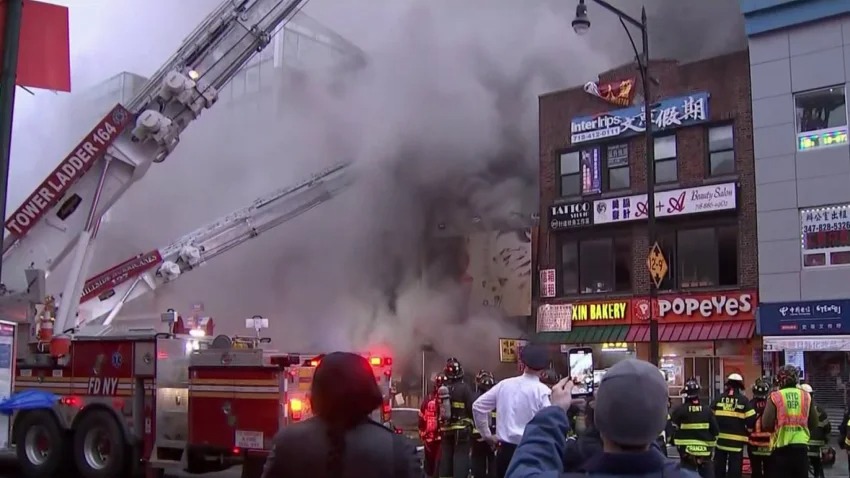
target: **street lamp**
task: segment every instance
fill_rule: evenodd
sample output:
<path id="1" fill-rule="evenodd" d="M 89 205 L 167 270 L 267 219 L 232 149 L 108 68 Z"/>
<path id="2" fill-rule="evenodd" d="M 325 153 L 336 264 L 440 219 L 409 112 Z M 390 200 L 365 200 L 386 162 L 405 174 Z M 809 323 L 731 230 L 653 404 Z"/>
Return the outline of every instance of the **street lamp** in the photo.
<path id="1" fill-rule="evenodd" d="M 640 20 L 636 20 L 624 12 L 603 0 L 591 0 L 596 4 L 617 15 L 626 32 L 636 57 L 642 86 L 644 108 L 645 128 L 646 170 L 647 196 L 646 211 L 647 217 L 648 252 L 656 241 L 655 205 L 655 184 L 654 141 L 652 129 L 652 106 L 650 93 L 649 58 L 649 48 L 646 9 L 642 7 Z M 659 365 L 658 323 L 654 315 L 654 308 L 658 290 L 650 280 L 650 301 L 649 314 L 650 336 L 650 359 L 652 363 Z M 576 34 L 583 35 L 589 30 L 591 24 L 587 12 L 586 0 L 579 0 L 572 26 Z M 638 52 L 636 45 L 626 22 L 637 28 L 641 31 L 642 52 Z"/>

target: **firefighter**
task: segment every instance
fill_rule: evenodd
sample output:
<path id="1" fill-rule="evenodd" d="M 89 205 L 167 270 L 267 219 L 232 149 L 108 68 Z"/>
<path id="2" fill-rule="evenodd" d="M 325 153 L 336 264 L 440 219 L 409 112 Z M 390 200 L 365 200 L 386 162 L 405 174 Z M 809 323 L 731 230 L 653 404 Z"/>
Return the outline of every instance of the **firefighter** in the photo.
<path id="1" fill-rule="evenodd" d="M 779 390 L 772 392 L 769 396 L 762 418 L 763 430 L 772 432 L 771 445 L 772 450 L 770 468 L 774 470 L 781 470 L 781 478 L 808 478 L 808 443 L 810 439 L 810 429 L 817 427 L 817 415 L 814 409 L 810 394 L 798 388 L 798 372 L 795 366 L 784 365 L 777 371 L 777 379 Z"/>
<path id="2" fill-rule="evenodd" d="M 845 450 L 846 453 L 848 453 L 848 472 L 850 472 L 850 410 L 846 410 L 841 423 L 839 427 L 839 447 Z"/>
<path id="3" fill-rule="evenodd" d="M 714 461 L 716 478 L 741 478 L 743 465 L 743 448 L 748 442 L 748 431 L 755 427 L 756 413 L 752 407 L 749 400 L 742 392 L 744 385 L 742 376 L 736 373 L 732 373 L 727 377 L 724 393 L 714 401 L 711 408 L 716 418 L 720 433 L 718 435 Z"/>
<path id="4" fill-rule="evenodd" d="M 473 428 L 472 415 L 472 404 L 475 398 L 473 390 L 463 381 L 464 371 L 459 361 L 455 358 L 448 358 L 444 372 L 447 381 L 438 389 L 438 398 L 440 405 L 440 430 L 441 438 L 439 468 L 439 478 L 467 478 L 470 470 L 469 458 L 471 443 L 471 433 Z"/>
<path id="5" fill-rule="evenodd" d="M 419 432 L 424 448 L 424 461 L 423 465 L 426 476 L 430 478 L 434 477 L 436 473 L 436 466 L 438 461 L 440 448 L 439 419 L 439 405 L 437 397 L 437 392 L 439 388 L 445 381 L 445 376 L 442 374 L 437 374 L 433 379 L 431 393 L 423 401 L 420 411 L 419 418 Z"/>
<path id="6" fill-rule="evenodd" d="M 826 412 L 815 403 L 814 408 L 817 416 L 818 426 L 814 428 L 810 429 L 810 437 L 808 450 L 808 454 L 814 478 L 824 478 L 824 470 L 822 458 L 822 450 L 827 446 L 827 438 L 831 430 L 831 425 L 828 420 L 828 416 Z M 813 397 L 814 392 L 812 388 L 809 384 L 803 384 L 800 387 L 803 391 L 808 392 Z"/>
<path id="7" fill-rule="evenodd" d="M 761 418 L 770 392 L 770 386 L 768 381 L 762 378 L 757 379 L 752 388 L 753 399 L 752 400 L 752 405 L 756 413 L 756 421 L 748 441 L 748 455 L 751 466 L 751 478 L 766 478 L 768 475 L 768 468 L 770 453 L 770 433 L 762 430 Z"/>
<path id="8" fill-rule="evenodd" d="M 715 418 L 710 409 L 699 397 L 700 383 L 694 378 L 687 380 L 683 389 L 685 396 L 684 402 L 673 410 L 670 418 L 674 428 L 673 442 L 679 451 L 682 467 L 697 471 L 702 478 L 714 478 L 712 456 L 719 431 L 718 425 Z"/>
<path id="9" fill-rule="evenodd" d="M 496 474 L 496 470 L 495 453 L 491 446 L 482 438 L 481 434 L 477 429 L 473 429 L 473 441 L 471 447 L 471 469 L 473 478 L 495 478 Z M 476 376 L 475 382 L 476 386 L 476 398 L 492 388 L 495 384 L 495 380 L 492 374 L 485 370 L 480 370 Z M 491 433 L 495 433 L 496 410 L 490 412 L 490 427 Z"/>

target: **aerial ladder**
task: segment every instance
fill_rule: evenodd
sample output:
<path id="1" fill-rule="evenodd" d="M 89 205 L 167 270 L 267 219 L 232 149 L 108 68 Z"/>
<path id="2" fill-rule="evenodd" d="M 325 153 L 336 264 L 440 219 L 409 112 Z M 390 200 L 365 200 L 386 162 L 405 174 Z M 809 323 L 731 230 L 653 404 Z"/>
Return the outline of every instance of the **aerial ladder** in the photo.
<path id="1" fill-rule="evenodd" d="M 125 304 L 177 279 L 187 272 L 261 234 L 303 214 L 337 195 L 352 182 L 348 163 L 339 163 L 291 187 L 282 188 L 258 198 L 249 205 L 224 216 L 180 238 L 166 247 L 135 256 L 91 278 L 85 282 L 80 303 L 77 327 L 86 335 L 105 335 L 110 333 L 110 326 Z"/>
<path id="2" fill-rule="evenodd" d="M 77 311 L 101 218 L 130 187 L 144 176 L 152 164 L 164 161 L 178 146 L 182 132 L 207 109 L 216 103 L 218 93 L 251 58 L 269 44 L 274 33 L 285 25 L 309 0 L 224 0 L 189 36 L 127 105 L 116 104 L 5 222 L 8 235 L 3 242 L 3 272 L 0 287 L 0 302 L 27 302 L 35 304 L 43 301 L 45 277 L 73 251 L 71 266 L 54 317 L 55 329 L 65 330 L 75 323 Z"/>

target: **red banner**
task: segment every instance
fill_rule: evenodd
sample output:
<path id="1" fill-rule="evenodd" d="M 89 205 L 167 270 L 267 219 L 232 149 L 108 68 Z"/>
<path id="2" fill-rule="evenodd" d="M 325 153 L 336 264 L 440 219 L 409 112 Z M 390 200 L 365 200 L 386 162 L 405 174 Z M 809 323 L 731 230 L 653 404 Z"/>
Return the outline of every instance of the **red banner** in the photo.
<path id="1" fill-rule="evenodd" d="M 16 84 L 20 86 L 70 92 L 71 85 L 69 39 L 69 15 L 67 7 L 31 0 L 23 0 Z M 3 47 L 2 42 L 6 16 L 7 3 L 0 4 L 0 52 Z"/>
<path id="2" fill-rule="evenodd" d="M 662 294 L 655 300 L 654 317 L 661 323 L 681 323 L 731 321 L 754 321 L 758 300 L 756 291 L 744 290 L 725 292 L 685 294 Z M 631 301 L 633 324 L 646 324 L 649 318 L 649 298 L 636 298 Z"/>
<path id="3" fill-rule="evenodd" d="M 635 97 L 635 86 L 636 82 L 635 78 L 628 79 L 611 82 L 587 82 L 584 87 L 585 92 L 617 106 L 630 106 Z"/>
<path id="4" fill-rule="evenodd" d="M 80 302 L 84 302 L 98 296 L 104 292 L 111 290 L 130 279 L 134 278 L 150 269 L 159 265 L 162 261 L 161 256 L 157 250 L 134 257 L 86 281 L 83 290 Z"/>

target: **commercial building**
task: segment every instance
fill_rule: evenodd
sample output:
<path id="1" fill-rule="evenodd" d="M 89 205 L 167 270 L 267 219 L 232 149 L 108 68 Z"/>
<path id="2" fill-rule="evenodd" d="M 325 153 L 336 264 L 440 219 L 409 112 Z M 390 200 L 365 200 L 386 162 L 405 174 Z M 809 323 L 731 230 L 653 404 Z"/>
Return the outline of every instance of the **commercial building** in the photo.
<path id="1" fill-rule="evenodd" d="M 760 282 L 759 326 L 767 349 L 777 352 L 766 354 L 768 373 L 781 363 L 793 363 L 802 368 L 807 379 L 818 392 L 819 403 L 837 411 L 845 406 L 845 385 L 850 379 L 846 355 L 850 348 L 850 189 L 850 146 L 848 142 L 847 89 L 850 78 L 850 2 L 825 0 L 793 1 L 748 1 L 741 1 L 749 39 L 753 109 L 753 135 L 756 169 Z"/>
<path id="2" fill-rule="evenodd" d="M 706 393 L 719 389 L 726 374 L 739 371 L 749 383 L 759 375 L 760 342 L 754 338 L 757 278 L 755 206 L 748 55 L 745 51 L 687 64 L 670 61 L 651 61 L 650 70 L 655 107 L 651 116 L 654 126 L 655 189 L 656 237 L 666 268 L 653 309 L 659 324 L 660 350 L 673 395 L 677 395 L 686 377 L 699 377 Z M 540 236 L 536 259 L 540 276 L 535 307 L 538 340 L 561 344 L 564 351 L 578 344 L 593 347 L 596 369 L 604 369 L 628 354 L 649 359 L 650 276 L 647 263 L 650 246 L 645 221 L 647 213 L 643 100 L 633 95 L 642 88 L 634 64 L 600 74 L 598 82 L 540 97 Z"/>

